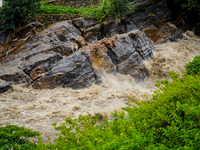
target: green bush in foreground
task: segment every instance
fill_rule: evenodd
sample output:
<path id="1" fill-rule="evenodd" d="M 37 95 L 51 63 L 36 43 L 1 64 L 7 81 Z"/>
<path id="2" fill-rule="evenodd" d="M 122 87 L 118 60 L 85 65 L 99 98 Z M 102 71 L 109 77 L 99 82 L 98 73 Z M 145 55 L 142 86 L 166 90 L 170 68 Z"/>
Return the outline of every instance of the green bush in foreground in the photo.
<path id="1" fill-rule="evenodd" d="M 194 60 L 193 61 L 188 63 L 188 64 L 185 65 L 186 69 L 186 73 L 189 74 L 196 74 L 200 73 L 200 56 L 195 56 Z"/>
<path id="2" fill-rule="evenodd" d="M 30 130 L 23 127 L 19 127 L 16 125 L 8 125 L 4 127 L 0 127 L 0 150 L 7 150 L 12 149 L 16 150 L 27 149 L 36 149 L 37 145 L 34 143 L 30 142 L 29 137 L 35 137 L 40 135 L 39 132 Z"/>
<path id="3" fill-rule="evenodd" d="M 161 90 L 156 91 L 153 97 L 153 101 L 149 100 L 145 102 L 139 103 L 135 100 L 139 107 L 128 107 L 123 109 L 128 112 L 128 116 L 123 112 L 119 113 L 115 112 L 112 117 L 113 119 L 105 121 L 98 125 L 97 124 L 97 119 L 93 119 L 90 115 L 83 117 L 82 115 L 77 119 L 73 119 L 69 118 L 65 119 L 66 123 L 60 126 L 55 127 L 55 129 L 61 131 L 57 139 L 54 140 L 55 144 L 49 144 L 47 148 L 54 149 L 119 149 L 150 149 L 148 150 L 157 149 L 183 149 L 196 150 L 200 149 L 200 76 L 196 76 L 188 75 L 180 78 L 178 74 L 170 73 L 173 80 L 173 82 L 166 81 L 159 81 L 157 85 Z"/>
<path id="4" fill-rule="evenodd" d="M 193 74 L 191 75 L 187 74 L 181 78 L 179 74 L 169 72 L 170 76 L 174 80 L 170 83 L 168 80 L 158 81 L 156 85 L 160 90 L 154 92 L 153 100 L 148 100 L 140 103 L 135 100 L 132 100 L 139 106 L 135 106 L 123 108 L 124 111 L 127 111 L 128 115 L 123 112 L 114 112 L 110 120 L 106 120 L 100 124 L 97 123 L 97 119 L 93 119 L 91 115 L 85 116 L 81 116 L 77 119 L 66 118 L 64 124 L 60 126 L 54 125 L 56 130 L 60 131 L 58 138 L 54 140 L 54 144 L 49 143 L 46 148 L 53 149 L 125 149 L 150 149 L 148 150 L 157 149 L 181 149 L 196 150 L 200 149 L 200 76 Z"/>

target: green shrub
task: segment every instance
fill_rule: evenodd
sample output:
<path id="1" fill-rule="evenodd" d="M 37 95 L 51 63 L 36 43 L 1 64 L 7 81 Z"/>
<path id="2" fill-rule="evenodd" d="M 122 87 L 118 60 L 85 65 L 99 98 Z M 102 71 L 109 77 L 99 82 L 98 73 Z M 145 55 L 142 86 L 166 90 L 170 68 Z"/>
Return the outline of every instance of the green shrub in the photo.
<path id="1" fill-rule="evenodd" d="M 93 118 L 91 115 L 81 116 L 77 119 L 73 119 L 69 118 L 65 119 L 65 123 L 59 127 L 54 124 L 56 130 L 60 131 L 58 138 L 54 140 L 55 144 L 51 143 L 47 145 L 48 149 L 97 149 L 142 149 L 140 150 L 146 149 L 150 150 L 155 149 L 159 150 L 162 149 L 185 149 L 196 150 L 200 149 L 200 135 L 199 137 L 200 129 L 200 76 L 196 75 L 187 75 L 183 77 L 175 73 L 170 72 L 173 82 L 170 82 L 166 80 L 157 82 L 157 86 L 161 89 L 154 92 L 153 100 L 148 100 L 140 103 L 132 99 L 138 106 L 135 106 L 123 108 L 123 110 L 127 111 L 128 115 L 123 112 L 119 113 L 117 112 L 113 113 L 111 119 L 98 124 L 98 120 Z"/>
<path id="2" fill-rule="evenodd" d="M 92 8 L 94 7 L 92 6 L 91 5 L 92 11 L 89 13 L 85 15 L 91 16 L 97 19 L 99 23 L 100 22 L 101 22 L 109 17 L 119 18 L 123 17 L 129 13 L 131 8 L 133 8 L 129 6 L 129 1 L 127 0 L 100 0 L 100 6 L 96 8 Z"/>
<path id="3" fill-rule="evenodd" d="M 26 20 L 25 21 L 26 17 L 30 14 L 33 14 L 40 9 L 40 0 L 6 0 L 3 7 L 2 8 L 1 13 L 0 11 L 0 16 L 3 23 L 3 28 L 6 29 L 14 29 L 14 28 L 19 26 L 23 24 Z"/>
<path id="4" fill-rule="evenodd" d="M 30 130 L 23 127 L 19 127 L 16 125 L 8 125 L 4 127 L 0 127 L 0 150 L 7 150 L 12 149 L 16 150 L 27 149 L 36 149 L 37 145 L 34 143 L 30 142 L 29 137 L 34 137 L 39 136 L 39 132 Z"/>
<path id="5" fill-rule="evenodd" d="M 195 57 L 193 61 L 188 63 L 188 64 L 185 65 L 186 69 L 186 73 L 189 74 L 198 74 L 200 71 L 200 56 L 195 56 Z"/>
<path id="6" fill-rule="evenodd" d="M 128 9 L 130 8 L 129 5 L 129 1 L 127 0 L 111 0 L 111 4 L 110 11 L 111 16 L 116 17 L 122 17 L 128 14 L 130 10 Z"/>
<path id="7" fill-rule="evenodd" d="M 199 0 L 175 0 L 176 4 L 180 6 L 184 9 L 189 11 L 193 10 L 198 11 L 200 11 L 200 5 Z"/>
<path id="8" fill-rule="evenodd" d="M 135 126 L 140 132 L 145 134 L 145 138 L 147 139 L 146 144 L 147 147 L 156 147 L 161 145 L 166 147 L 168 149 L 196 149 L 196 150 L 200 148 L 200 136 L 199 138 L 200 127 L 200 76 L 194 76 L 188 75 L 181 78 L 175 73 L 170 73 L 172 78 L 173 78 L 173 82 L 166 81 L 158 81 L 157 86 L 161 89 L 155 92 L 153 96 L 153 101 L 148 101 L 144 104 L 140 104 L 139 108 L 135 107 L 134 109 L 130 108 L 127 108 L 129 115 L 132 119 L 135 124 Z"/>
<path id="9" fill-rule="evenodd" d="M 69 149 L 95 149 L 99 150 L 104 149 L 133 149 L 138 148 L 145 143 L 144 142 L 142 135 L 136 130 L 132 127 L 132 122 L 128 119 L 124 119 L 125 115 L 124 113 L 118 114 L 119 113 L 114 113 L 113 115 L 113 119 L 109 120 L 105 120 L 103 123 L 99 124 L 97 122 L 97 118 L 94 118 L 90 115 L 85 116 L 81 116 L 77 119 L 66 118 L 64 124 L 56 127 L 56 124 L 54 124 L 56 130 L 60 131 L 59 135 L 58 133 L 58 138 L 54 140 L 55 145 L 51 143 L 47 145 L 48 150 L 49 149 L 58 149 L 62 150 Z"/>

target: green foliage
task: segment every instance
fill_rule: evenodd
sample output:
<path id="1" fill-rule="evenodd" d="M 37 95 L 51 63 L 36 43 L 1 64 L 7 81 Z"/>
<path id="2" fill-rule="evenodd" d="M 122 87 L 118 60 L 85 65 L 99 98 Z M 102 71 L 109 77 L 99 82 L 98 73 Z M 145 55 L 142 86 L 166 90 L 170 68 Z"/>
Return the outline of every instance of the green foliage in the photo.
<path id="1" fill-rule="evenodd" d="M 112 17 L 116 18 L 125 16 L 126 15 L 130 12 L 130 9 L 133 8 L 129 6 L 129 1 L 127 0 L 100 0 L 100 6 L 97 8 L 91 10 L 93 11 L 90 13 L 86 15 L 91 16 L 95 18 L 100 22 L 108 18 L 108 17 Z M 92 5 L 91 7 L 92 9 Z"/>
<path id="2" fill-rule="evenodd" d="M 47 2 L 51 0 L 49 0 L 40 0 L 40 2 Z"/>
<path id="3" fill-rule="evenodd" d="M 39 10 L 40 6 L 40 0 L 6 0 L 4 3 L 4 5 L 0 13 L 0 16 L 3 23 L 3 28 L 6 29 L 13 29 L 21 25 L 25 22 L 26 17 L 30 14 L 34 14 L 35 12 Z"/>
<path id="4" fill-rule="evenodd" d="M 200 139 L 199 135 L 200 127 L 200 81 L 200 76 L 194 76 L 188 75 L 181 78 L 178 74 L 172 73 L 171 74 L 173 77 L 173 83 L 166 80 L 158 82 L 157 85 L 160 89 L 153 94 L 153 101 L 148 101 L 140 107 L 130 108 L 126 108 L 136 127 L 140 132 L 145 134 L 146 142 L 148 148 L 151 147 L 163 146 L 168 149 L 200 149 Z"/>
<path id="5" fill-rule="evenodd" d="M 137 149 L 144 143 L 142 139 L 142 135 L 136 130 L 132 127 L 132 123 L 130 119 L 125 119 L 125 113 L 120 113 L 119 115 L 116 111 L 113 115 L 113 119 L 109 120 L 106 120 L 100 124 L 96 123 L 98 122 L 98 118 L 93 118 L 91 115 L 83 116 L 80 115 L 78 119 L 76 119 L 66 118 L 64 124 L 56 127 L 56 124 L 54 124 L 56 130 L 60 131 L 59 135 L 58 133 L 58 138 L 54 140 L 55 144 L 51 143 L 47 145 L 47 149 L 58 149 L 62 150 L 69 149 L 100 149 L 98 150 L 105 149 L 130 149 L 135 148 Z"/>
<path id="6" fill-rule="evenodd" d="M 39 132 L 30 130 L 23 127 L 19 127 L 16 125 L 8 125 L 4 127 L 0 127 L 0 150 L 5 150 L 12 149 L 16 150 L 27 149 L 34 149 L 38 146 L 34 143 L 30 142 L 29 137 L 34 137 L 39 136 Z"/>
<path id="7" fill-rule="evenodd" d="M 57 6 L 50 4 L 52 5 L 41 5 L 41 11 L 38 13 L 43 14 L 86 14 L 91 10 L 88 8 L 80 8 L 78 9 L 69 7 Z"/>
<path id="8" fill-rule="evenodd" d="M 200 73 L 200 56 L 195 56 L 194 60 L 193 61 L 188 63 L 188 64 L 185 65 L 186 69 L 186 73 L 189 74 L 196 74 Z"/>
<path id="9" fill-rule="evenodd" d="M 176 4 L 180 6 L 184 9 L 188 10 L 189 11 L 193 10 L 198 11 L 200 11 L 200 4 L 199 0 L 175 0 Z"/>
<path id="10" fill-rule="evenodd" d="M 81 116 L 77 119 L 66 118 L 64 125 L 58 126 L 54 125 L 56 130 L 60 131 L 57 139 L 54 140 L 55 144 L 49 143 L 46 148 L 53 149 L 128 149 L 145 149 L 149 150 L 156 149 L 158 150 L 163 149 L 185 149 L 196 150 L 200 149 L 200 75 L 191 75 L 187 74 L 181 78 L 179 74 L 169 72 L 170 76 L 174 81 L 170 82 L 168 80 L 158 81 L 156 85 L 160 90 L 154 92 L 153 100 L 148 100 L 145 102 L 140 102 L 133 100 L 131 101 L 136 102 L 137 106 L 122 108 L 129 114 L 127 115 L 123 112 L 117 112 L 113 113 L 111 119 L 98 124 L 97 119 L 93 119 L 91 115 L 85 116 Z"/>
<path id="11" fill-rule="evenodd" d="M 126 15 L 130 12 L 131 7 L 127 4 L 129 4 L 129 1 L 127 0 L 100 0 L 100 6 L 96 8 L 93 7 L 92 2 L 90 8 L 75 8 L 59 6 L 51 5 L 41 5 L 41 11 L 38 13 L 43 14 L 79 14 L 88 17 L 93 17 L 97 19 L 99 23 L 100 22 L 101 22 L 109 17 L 113 17 L 115 18 L 120 17 L 120 18 Z"/>

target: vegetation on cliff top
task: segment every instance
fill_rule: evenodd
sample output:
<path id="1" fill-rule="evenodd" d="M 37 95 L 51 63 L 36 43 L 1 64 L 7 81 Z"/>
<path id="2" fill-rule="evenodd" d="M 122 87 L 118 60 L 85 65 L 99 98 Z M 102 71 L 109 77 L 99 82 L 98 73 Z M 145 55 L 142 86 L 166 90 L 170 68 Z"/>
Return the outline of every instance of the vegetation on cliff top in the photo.
<path id="1" fill-rule="evenodd" d="M 91 4 L 90 8 L 75 8 L 59 6 L 51 5 L 41 5 L 40 0 L 17 0 L 14 2 L 11 0 L 7 0 L 4 5 L 3 9 L 0 12 L 1 19 L 3 23 L 3 29 L 13 29 L 22 25 L 25 23 L 27 15 L 40 14 L 80 14 L 84 16 L 90 17 L 94 17 L 95 18 L 100 22 L 108 18 L 109 17 L 120 18 L 128 14 L 131 8 L 133 8 L 128 5 L 129 4 L 129 0 L 100 0 L 100 4 L 98 8 L 94 8 L 92 4 Z"/>
<path id="2" fill-rule="evenodd" d="M 91 4 L 90 8 L 80 8 L 76 9 L 76 8 L 67 7 L 51 5 L 50 6 L 46 5 L 45 4 L 40 7 L 41 3 L 41 0 L 6 0 L 2 9 L 0 12 L 1 21 L 3 22 L 3 29 L 13 29 L 22 25 L 27 21 L 26 18 L 29 15 L 38 14 L 45 14 L 43 13 L 52 14 L 80 14 L 84 16 L 94 17 L 95 18 L 100 22 L 110 17 L 119 18 L 120 18 L 127 15 L 128 13 L 132 13 L 131 11 L 134 6 L 129 6 L 129 0 L 100 0 L 100 5 L 96 8 L 94 8 L 92 4 Z M 174 15 L 175 17 L 176 18 L 182 14 L 182 13 L 186 16 L 188 16 L 187 19 L 189 23 L 195 24 L 199 21 L 200 15 L 200 7 L 199 0 L 167 0 L 172 9 L 174 9 L 177 14 Z"/>
<path id="3" fill-rule="evenodd" d="M 3 23 L 3 29 L 14 29 L 16 27 L 23 25 L 27 16 L 33 14 L 35 14 L 40 8 L 40 0 L 14 0 L 16 1 L 10 0 L 6 0 L 4 3 L 2 10 L 0 12 L 0 16 Z"/>
<path id="4" fill-rule="evenodd" d="M 183 149 L 196 150 L 200 149 L 200 74 L 199 70 L 200 56 L 196 56 L 194 60 L 186 65 L 186 72 L 180 78 L 180 75 L 173 72 L 169 73 L 173 81 L 171 83 L 167 80 L 157 82 L 156 86 L 160 89 L 154 92 L 152 100 L 148 100 L 145 102 L 139 102 L 136 100 L 131 100 L 137 104 L 137 106 L 123 108 L 124 111 L 120 112 L 113 113 L 111 119 L 106 119 L 104 122 L 98 123 L 98 118 L 94 118 L 89 114 L 85 117 L 80 115 L 78 119 L 65 118 L 65 123 L 59 126 L 53 124 L 56 130 L 60 131 L 53 143 L 50 142 L 45 144 L 40 140 L 36 148 L 33 143 L 26 141 L 26 146 L 29 146 L 29 149 L 43 149 L 41 150 L 50 149 L 94 149 L 145 149 L 149 150 L 172 149 Z M 11 131 L 12 126 L 0 127 L 0 135 L 1 139 L 0 146 L 12 148 L 17 145 L 16 149 L 24 149 L 22 144 L 18 142 L 28 136 L 38 135 L 29 131 L 30 134 L 23 134 L 27 129 Z M 14 138 L 13 134 L 18 136 Z M 18 127 L 14 126 L 15 130 Z M 126 111 L 128 115 L 123 112 Z"/>
<path id="5" fill-rule="evenodd" d="M 183 29 L 184 30 L 192 30 L 196 33 L 194 34 L 200 35 L 200 25 L 199 27 L 200 21 L 200 4 L 199 0 L 167 0 L 168 4 L 172 11 L 172 20 L 174 20 L 176 25 Z"/>

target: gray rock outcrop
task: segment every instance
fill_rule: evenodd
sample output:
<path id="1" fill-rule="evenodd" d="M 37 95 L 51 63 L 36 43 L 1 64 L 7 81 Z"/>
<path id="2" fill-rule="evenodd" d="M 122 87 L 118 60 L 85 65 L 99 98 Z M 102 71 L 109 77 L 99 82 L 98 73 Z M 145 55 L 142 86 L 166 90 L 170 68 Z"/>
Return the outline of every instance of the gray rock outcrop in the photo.
<path id="1" fill-rule="evenodd" d="M 25 38 L 17 38 L 11 42 L 11 45 L 0 46 L 0 58 L 2 58 L 0 62 L 0 79 L 1 79 L 14 84 L 22 84 L 20 83 L 31 85 L 35 88 L 54 88 L 59 86 L 63 87 L 80 88 L 87 87 L 94 83 L 101 83 L 101 76 L 105 73 L 118 73 L 131 75 L 133 77 L 138 81 L 142 80 L 148 75 L 148 71 L 142 63 L 145 60 L 153 58 L 154 42 L 159 43 L 163 43 L 169 41 L 176 41 L 176 39 L 181 38 L 181 31 L 177 28 L 172 23 L 168 22 L 170 18 L 170 13 L 166 5 L 164 0 L 155 4 L 152 4 L 152 0 L 147 0 L 145 1 L 140 1 L 141 3 L 134 8 L 136 13 L 124 19 L 118 20 L 109 19 L 101 24 L 92 18 L 79 18 L 69 21 L 64 21 L 53 24 L 48 28 L 38 33 L 42 27 L 42 25 L 38 23 L 32 23 L 23 28 L 21 32 L 25 34 Z M 143 8 L 142 12 L 137 10 Z"/>
<path id="2" fill-rule="evenodd" d="M 148 59 L 152 58 L 154 49 L 153 42 L 143 33 L 138 30 L 134 30 L 126 34 L 119 34 L 110 38 L 105 38 L 94 43 L 87 43 L 81 35 L 81 32 L 73 25 L 71 21 L 64 21 L 55 24 L 41 33 L 37 34 L 15 54 L 10 54 L 1 65 L 0 72 L 0 79 L 11 82 L 16 84 L 21 83 L 27 83 L 35 88 L 54 88 L 59 86 L 63 87 L 80 88 L 86 87 L 94 83 L 100 83 L 100 77 L 103 72 L 112 73 L 119 72 L 125 74 L 130 74 L 138 80 L 141 80 L 149 74 L 146 68 L 142 65 L 142 61 Z"/>
<path id="3" fill-rule="evenodd" d="M 63 59 L 50 70 L 50 71 L 40 75 L 33 85 L 34 88 L 54 88 L 59 86 L 63 87 L 80 88 L 86 87 L 90 85 L 95 82 L 98 82 L 98 76 L 97 74 L 92 67 L 92 64 L 90 60 L 83 52 L 79 51 L 78 51 Z"/>

